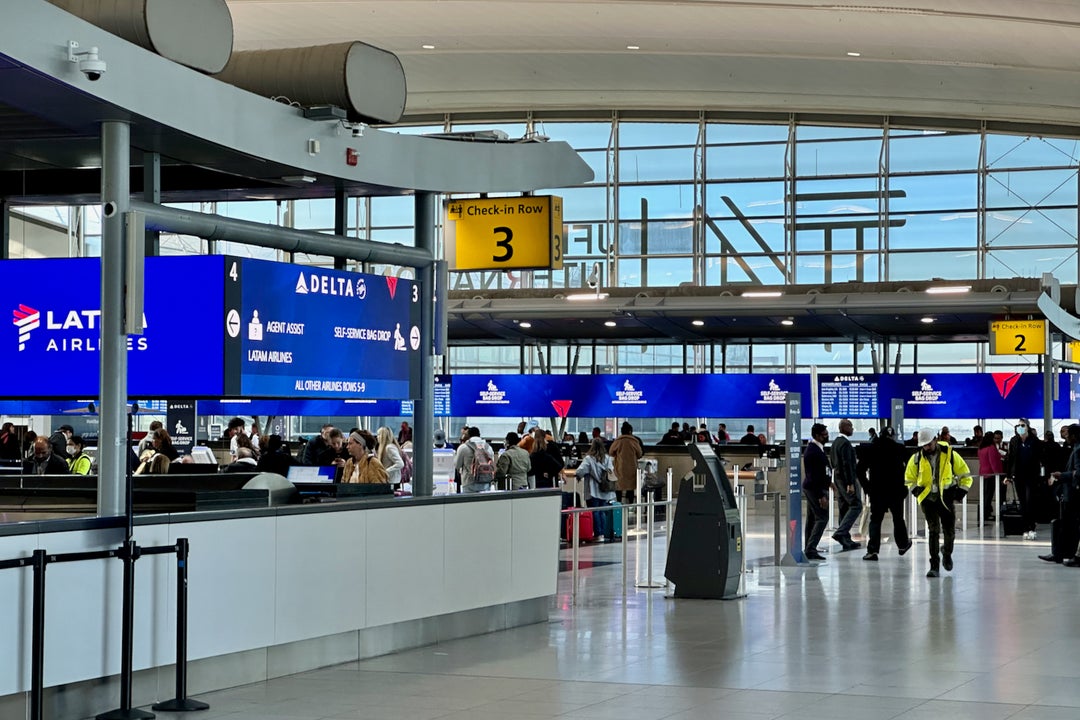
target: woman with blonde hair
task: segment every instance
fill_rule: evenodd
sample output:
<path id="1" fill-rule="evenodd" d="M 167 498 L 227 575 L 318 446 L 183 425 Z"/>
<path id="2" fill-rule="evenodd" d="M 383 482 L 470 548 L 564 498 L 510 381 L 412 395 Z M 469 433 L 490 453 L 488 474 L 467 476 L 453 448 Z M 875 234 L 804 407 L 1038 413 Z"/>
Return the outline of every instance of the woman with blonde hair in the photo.
<path id="1" fill-rule="evenodd" d="M 404 463 L 401 451 L 393 432 L 387 427 L 383 426 L 377 430 L 377 446 L 375 452 L 375 456 L 386 470 L 389 483 L 396 485 L 401 483 L 401 473 Z"/>

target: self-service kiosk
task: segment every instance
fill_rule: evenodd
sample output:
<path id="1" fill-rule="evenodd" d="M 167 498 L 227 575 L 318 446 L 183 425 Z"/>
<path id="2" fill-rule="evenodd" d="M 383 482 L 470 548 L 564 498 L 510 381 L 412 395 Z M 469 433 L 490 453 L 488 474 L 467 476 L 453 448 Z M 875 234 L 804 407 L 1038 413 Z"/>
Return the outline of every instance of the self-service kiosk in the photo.
<path id="1" fill-rule="evenodd" d="M 671 532 L 665 576 L 675 585 L 675 598 L 733 599 L 738 597 L 743 553 L 743 540 L 740 516 L 733 489 L 718 457 L 709 444 L 690 444 L 688 448 L 696 467 L 681 480 L 673 528 Z"/>

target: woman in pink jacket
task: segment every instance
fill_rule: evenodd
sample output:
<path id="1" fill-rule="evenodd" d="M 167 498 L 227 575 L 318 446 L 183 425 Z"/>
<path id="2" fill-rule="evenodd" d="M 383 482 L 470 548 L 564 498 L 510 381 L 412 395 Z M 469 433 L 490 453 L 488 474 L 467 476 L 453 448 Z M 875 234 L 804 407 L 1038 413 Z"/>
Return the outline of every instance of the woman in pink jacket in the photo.
<path id="1" fill-rule="evenodd" d="M 995 484 L 1000 489 L 1000 482 L 1004 469 L 1002 457 L 994 441 L 994 433 L 986 433 L 983 437 L 978 451 L 979 471 L 982 477 L 982 498 L 984 510 L 984 520 L 989 521 L 994 520 L 995 510 L 993 506 Z"/>

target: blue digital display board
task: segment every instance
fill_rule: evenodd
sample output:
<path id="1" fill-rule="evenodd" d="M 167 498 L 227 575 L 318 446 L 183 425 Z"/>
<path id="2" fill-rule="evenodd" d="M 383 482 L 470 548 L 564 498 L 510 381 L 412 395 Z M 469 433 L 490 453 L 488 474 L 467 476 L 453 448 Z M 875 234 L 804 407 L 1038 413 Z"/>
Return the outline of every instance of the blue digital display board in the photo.
<path id="1" fill-rule="evenodd" d="M 16 260 L 0 262 L 0 302 L 12 320 L 0 325 L 0 356 L 7 371 L 0 373 L 0 396 L 11 398 L 56 397 L 97 398 L 99 383 L 101 285 L 99 258 Z M 148 258 L 145 267 L 144 335 L 128 337 L 129 396 L 177 396 L 220 395 L 224 391 L 222 373 L 223 332 L 218 320 L 222 315 L 221 257 L 190 257 Z"/>
<path id="2" fill-rule="evenodd" d="M 197 411 L 200 416 L 214 415 L 229 416 L 239 415 L 254 416 L 328 416 L 339 417 L 358 416 L 411 417 L 413 413 L 411 401 L 377 400 L 294 399 L 271 399 L 231 400 L 200 400 L 197 404 Z"/>
<path id="3" fill-rule="evenodd" d="M 394 277 L 362 274 L 296 265 L 227 257 L 224 277 L 226 298 L 226 357 L 239 355 L 239 364 L 226 365 L 226 387 L 237 387 L 232 381 L 240 380 L 236 394 L 245 397 L 296 397 L 409 399 L 418 383 L 420 366 L 419 289 L 415 281 Z"/>
<path id="4" fill-rule="evenodd" d="M 145 260 L 145 334 L 129 337 L 128 395 L 132 397 L 255 397 L 408 400 L 418 383 L 420 363 L 419 292 L 415 281 L 224 256 L 152 257 Z M 0 262 L 0 299 L 13 318 L 0 329 L 0 356 L 13 371 L 0 374 L 0 398 L 95 398 L 99 395 L 100 321 L 100 259 L 17 260 Z"/>
<path id="5" fill-rule="evenodd" d="M 787 391 L 810 394 L 809 377 L 790 374 L 691 375 L 641 374 L 637 375 L 588 375 L 566 376 L 529 375 L 453 375 L 451 387 L 452 407 L 456 416 L 535 417 L 569 416 L 574 417 L 724 417 L 780 418 L 784 416 Z"/>
<path id="6" fill-rule="evenodd" d="M 818 410 L 820 418 L 879 418 L 879 383 L 878 376 L 873 374 L 853 375 L 828 374 L 818 377 Z"/>
<path id="7" fill-rule="evenodd" d="M 994 373 L 944 373 L 888 375 L 880 375 L 879 396 L 888 400 L 896 398 L 904 400 L 904 417 L 914 419 L 995 418 L 1015 419 L 1020 417 L 1039 418 L 1043 417 L 1043 376 L 1039 373 L 998 372 Z M 1054 417 L 1066 417 L 1069 412 L 1067 378 L 1061 377 L 1066 389 L 1054 404 Z"/>

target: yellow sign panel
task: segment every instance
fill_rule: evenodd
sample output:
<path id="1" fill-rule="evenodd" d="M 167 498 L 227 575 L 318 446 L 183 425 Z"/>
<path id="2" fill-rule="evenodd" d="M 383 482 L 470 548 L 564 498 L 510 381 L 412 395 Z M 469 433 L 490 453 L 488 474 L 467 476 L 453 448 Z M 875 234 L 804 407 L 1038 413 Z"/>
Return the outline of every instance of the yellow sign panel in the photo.
<path id="1" fill-rule="evenodd" d="M 563 240 L 562 199 L 556 196 L 528 196 L 445 201 L 444 235 L 447 261 L 451 270 L 562 269 L 564 254 Z"/>
<path id="2" fill-rule="evenodd" d="M 1068 352 L 1069 350 L 1068 359 L 1074 363 L 1080 363 L 1080 341 L 1070 341 L 1068 345 Z"/>
<path id="3" fill-rule="evenodd" d="M 992 355 L 1029 354 L 1041 354 L 1045 352 L 1046 332 L 1046 320 L 1022 320 L 1020 321 L 991 321 L 990 326 L 990 350 Z"/>

